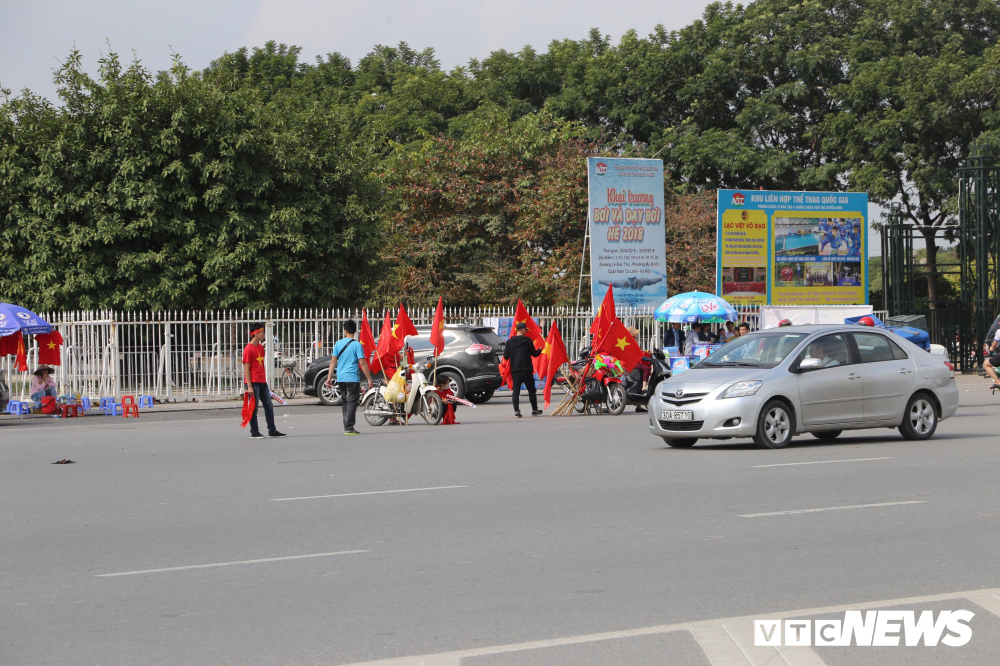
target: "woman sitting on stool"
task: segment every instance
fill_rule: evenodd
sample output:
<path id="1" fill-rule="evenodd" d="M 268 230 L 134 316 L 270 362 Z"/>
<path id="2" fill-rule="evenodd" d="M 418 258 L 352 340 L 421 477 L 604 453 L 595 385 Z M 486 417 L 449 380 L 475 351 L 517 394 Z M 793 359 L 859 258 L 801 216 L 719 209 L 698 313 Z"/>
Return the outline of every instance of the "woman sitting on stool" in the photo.
<path id="1" fill-rule="evenodd" d="M 35 402 L 40 404 L 41 398 L 46 396 L 57 397 L 56 384 L 52 376 L 53 370 L 50 366 L 39 366 L 34 372 L 30 387 L 30 396 Z"/>

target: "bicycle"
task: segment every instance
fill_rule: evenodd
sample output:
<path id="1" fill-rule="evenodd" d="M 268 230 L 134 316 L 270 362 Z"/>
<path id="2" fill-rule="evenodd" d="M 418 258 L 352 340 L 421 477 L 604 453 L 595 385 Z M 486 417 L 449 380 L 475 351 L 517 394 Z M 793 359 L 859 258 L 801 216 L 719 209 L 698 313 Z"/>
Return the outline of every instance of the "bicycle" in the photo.
<path id="1" fill-rule="evenodd" d="M 290 399 L 294 397 L 298 386 L 304 379 L 304 374 L 299 368 L 297 364 L 297 356 L 289 359 L 282 358 L 280 361 L 281 371 L 278 380 L 283 395 L 286 399 Z"/>

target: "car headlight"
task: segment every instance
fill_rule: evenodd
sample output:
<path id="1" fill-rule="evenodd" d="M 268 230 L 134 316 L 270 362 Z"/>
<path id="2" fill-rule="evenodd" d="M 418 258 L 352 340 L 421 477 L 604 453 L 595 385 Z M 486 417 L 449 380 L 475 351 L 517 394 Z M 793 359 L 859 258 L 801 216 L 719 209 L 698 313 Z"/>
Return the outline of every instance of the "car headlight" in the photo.
<path id="1" fill-rule="evenodd" d="M 741 381 L 734 384 L 725 390 L 721 397 L 724 398 L 732 398 L 750 396 L 755 394 L 762 386 L 763 382 L 759 380 Z"/>

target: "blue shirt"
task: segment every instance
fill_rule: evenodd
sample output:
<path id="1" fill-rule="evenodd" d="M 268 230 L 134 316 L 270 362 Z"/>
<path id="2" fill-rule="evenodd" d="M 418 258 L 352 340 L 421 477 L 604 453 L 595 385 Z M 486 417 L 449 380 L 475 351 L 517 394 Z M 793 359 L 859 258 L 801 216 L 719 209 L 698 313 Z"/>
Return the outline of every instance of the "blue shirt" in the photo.
<path id="1" fill-rule="evenodd" d="M 365 357 L 362 344 L 353 338 L 343 338 L 335 344 L 332 355 L 338 359 L 336 370 L 338 382 L 360 382 L 359 369 L 359 361 Z"/>

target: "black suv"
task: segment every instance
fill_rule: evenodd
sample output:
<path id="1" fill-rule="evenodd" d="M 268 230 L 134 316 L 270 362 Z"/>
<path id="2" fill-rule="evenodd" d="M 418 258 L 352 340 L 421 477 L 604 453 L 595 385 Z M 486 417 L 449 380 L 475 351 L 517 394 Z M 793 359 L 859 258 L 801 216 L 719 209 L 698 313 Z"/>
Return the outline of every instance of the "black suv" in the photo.
<path id="1" fill-rule="evenodd" d="M 437 360 L 437 373 L 448 377 L 452 392 L 477 404 L 486 403 L 501 385 L 499 365 L 505 342 L 489 327 L 462 325 L 445 325 L 445 348 Z M 341 404 L 339 388 L 336 383 L 328 390 L 325 386 L 331 356 L 327 355 L 318 359 L 308 366 L 304 374 L 305 394 L 319 397 L 323 404 L 334 406 Z M 421 361 L 434 354 L 429 338 L 431 325 L 416 326 L 419 335 L 407 337 L 407 342 L 414 352 L 415 359 Z M 374 379 L 386 379 L 379 372 Z"/>

